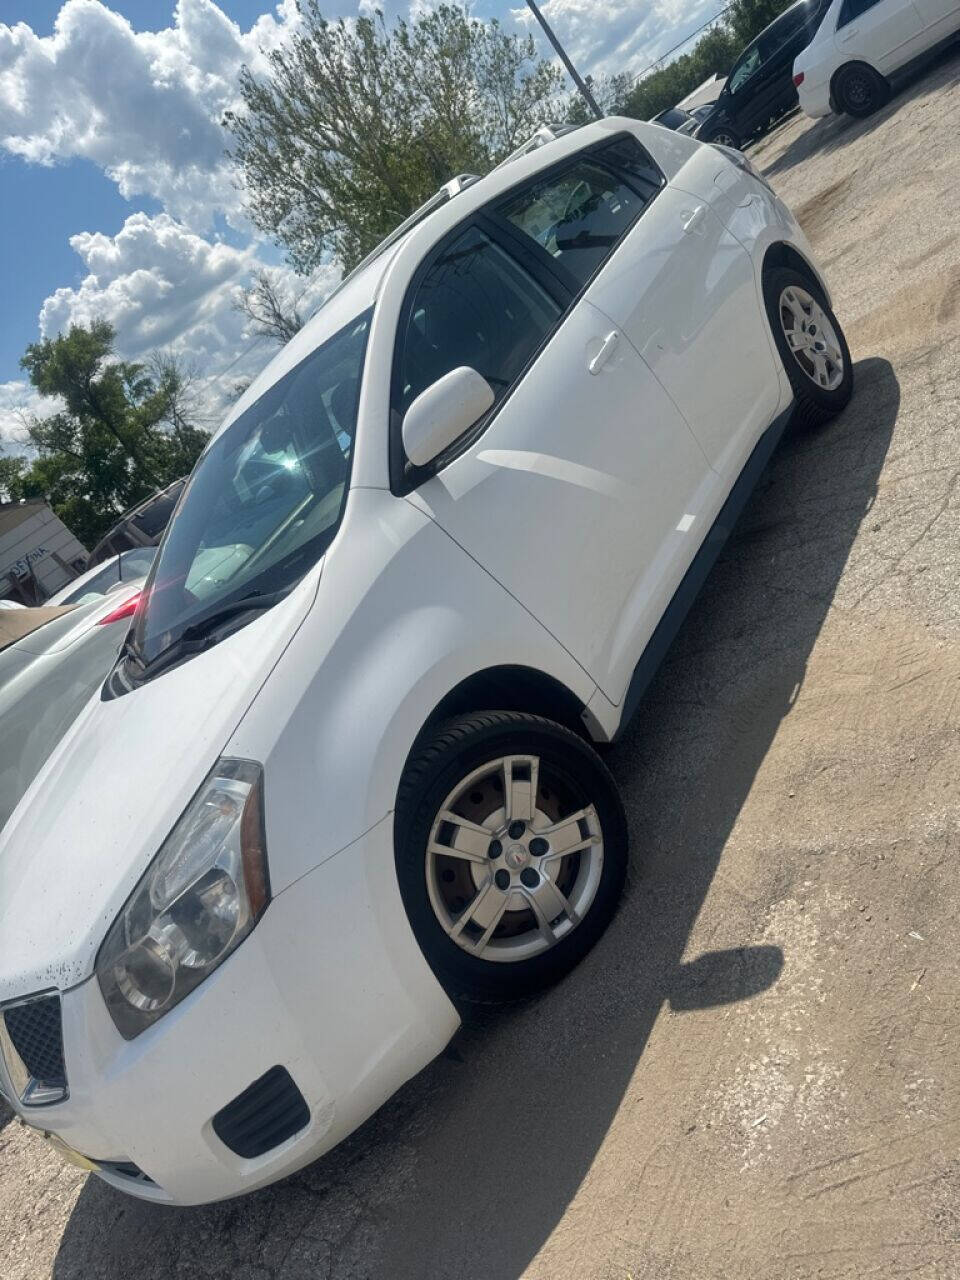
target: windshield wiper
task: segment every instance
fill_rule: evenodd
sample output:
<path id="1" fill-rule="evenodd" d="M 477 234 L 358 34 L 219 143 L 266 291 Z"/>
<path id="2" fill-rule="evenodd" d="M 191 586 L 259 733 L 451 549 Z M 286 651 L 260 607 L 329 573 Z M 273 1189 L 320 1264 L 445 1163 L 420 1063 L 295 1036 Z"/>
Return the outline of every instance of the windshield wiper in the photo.
<path id="1" fill-rule="evenodd" d="M 123 642 L 120 649 L 120 656 L 125 659 L 133 662 L 142 669 L 146 666 L 144 657 L 134 642 L 130 633 Z"/>
<path id="2" fill-rule="evenodd" d="M 222 624 L 237 615 L 248 612 L 259 612 L 269 609 L 288 594 L 288 589 L 269 593 L 252 592 L 240 598 L 226 603 L 188 625 L 178 637 L 151 659 L 144 662 L 138 652 L 135 656 L 142 664 L 141 678 L 154 675 L 183 658 L 202 651 L 212 642 Z"/>

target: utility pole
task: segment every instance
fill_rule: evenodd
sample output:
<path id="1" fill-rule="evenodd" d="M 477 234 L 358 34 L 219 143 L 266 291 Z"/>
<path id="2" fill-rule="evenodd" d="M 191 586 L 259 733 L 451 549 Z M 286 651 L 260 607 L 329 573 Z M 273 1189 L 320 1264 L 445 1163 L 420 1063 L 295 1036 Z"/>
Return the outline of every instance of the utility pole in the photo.
<path id="1" fill-rule="evenodd" d="M 589 108 L 597 119 L 603 118 L 603 114 L 588 85 L 580 75 L 538 7 L 534 0 L 526 0 L 527 5 L 539 23 L 552 46 L 564 64 L 579 91 L 585 100 Z"/>

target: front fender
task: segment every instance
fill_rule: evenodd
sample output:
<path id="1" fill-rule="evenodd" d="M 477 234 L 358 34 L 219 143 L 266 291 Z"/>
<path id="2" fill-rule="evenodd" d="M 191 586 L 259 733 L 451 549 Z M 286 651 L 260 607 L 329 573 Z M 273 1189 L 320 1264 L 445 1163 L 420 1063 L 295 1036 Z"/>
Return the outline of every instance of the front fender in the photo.
<path id="1" fill-rule="evenodd" d="M 356 840 L 392 811 L 403 767 L 415 738 L 440 700 L 470 675 L 496 665 L 524 665 L 549 674 L 585 704 L 597 687 L 578 664 L 533 617 L 426 515 L 382 489 L 352 491 L 343 527 L 326 557 L 315 605 L 226 748 L 229 755 L 261 760 L 265 774 L 265 809 L 272 888 L 275 894 Z"/>

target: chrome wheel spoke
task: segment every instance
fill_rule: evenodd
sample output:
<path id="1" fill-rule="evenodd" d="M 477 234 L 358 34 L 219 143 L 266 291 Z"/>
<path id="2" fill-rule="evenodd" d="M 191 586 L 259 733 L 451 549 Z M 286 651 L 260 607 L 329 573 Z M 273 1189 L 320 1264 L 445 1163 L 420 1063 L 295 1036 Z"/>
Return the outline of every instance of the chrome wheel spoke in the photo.
<path id="1" fill-rule="evenodd" d="M 589 826 L 590 818 L 595 815 L 592 806 L 578 811 L 557 823 L 536 833 L 549 841 L 550 849 L 543 860 L 564 856 L 587 847 L 595 842 L 595 838 L 591 835 L 584 836 L 580 824 L 585 821 Z"/>
<path id="2" fill-rule="evenodd" d="M 489 844 L 494 835 L 492 831 L 469 821 L 448 810 L 442 810 L 439 816 L 439 821 L 456 827 L 456 831 L 450 846 L 433 840 L 429 846 L 432 853 L 457 857 L 470 861 L 483 863 L 487 861 Z"/>
<path id="3" fill-rule="evenodd" d="M 481 936 L 474 944 L 474 951 L 478 954 L 482 952 L 502 919 L 507 907 L 509 897 L 509 893 L 501 893 L 499 901 Z"/>
<path id="4" fill-rule="evenodd" d="M 797 296 L 793 291 L 789 290 L 784 292 L 781 301 L 781 305 L 785 306 L 795 320 L 797 329 L 807 321 L 808 313 Z"/>
<path id="5" fill-rule="evenodd" d="M 793 351 L 797 351 L 806 348 L 806 343 L 805 338 L 799 330 L 793 328 L 789 329 L 785 328 L 784 331 L 787 341 Z"/>
<path id="6" fill-rule="evenodd" d="M 481 909 L 488 900 L 497 897 L 505 898 L 495 886 L 491 877 L 483 886 L 472 900 L 463 910 L 449 930 L 450 937 L 456 939 L 460 936 L 467 925 L 472 922 L 476 922 L 476 918 Z"/>
<path id="7" fill-rule="evenodd" d="M 557 940 L 557 936 L 536 895 L 528 891 L 524 894 L 532 909 L 540 935 L 549 946 L 553 946 Z"/>
<path id="8" fill-rule="evenodd" d="M 553 921 L 561 916 L 565 916 L 574 924 L 579 923 L 579 917 L 573 907 L 565 896 L 548 877 L 542 875 L 540 883 L 536 888 L 529 891 L 529 895 L 539 908 L 546 920 Z"/>
<path id="9" fill-rule="evenodd" d="M 503 763 L 505 807 L 506 821 L 531 822 L 535 814 L 539 769 L 539 758 L 532 756 L 506 757 Z"/>

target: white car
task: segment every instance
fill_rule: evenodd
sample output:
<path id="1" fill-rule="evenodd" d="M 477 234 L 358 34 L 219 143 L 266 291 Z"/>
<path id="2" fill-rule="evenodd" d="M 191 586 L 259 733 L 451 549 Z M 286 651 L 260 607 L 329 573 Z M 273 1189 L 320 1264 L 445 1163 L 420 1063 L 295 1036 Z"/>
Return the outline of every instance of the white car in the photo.
<path id="1" fill-rule="evenodd" d="M 0 623 L 0 829 L 4 825 L 26 789 L 82 707 L 99 688 L 115 660 L 137 602 L 142 582 L 132 581 L 77 607 L 28 609 L 17 612 L 18 626 L 8 644 Z"/>
<path id="2" fill-rule="evenodd" d="M 73 580 L 46 601 L 48 605 L 83 604 L 102 599 L 106 595 L 124 591 L 131 581 L 141 581 L 149 571 L 156 554 L 156 547 L 150 546 L 125 550 L 94 566 Z"/>
<path id="3" fill-rule="evenodd" d="M 841 410 L 851 396 L 852 364 L 825 285 L 794 217 L 743 157 L 645 123 L 613 117 L 552 140 L 475 180 L 456 179 L 362 264 L 251 386 L 200 459 L 166 532 L 117 665 L 46 763 L 0 836 L 0 1033 L 3 1091 L 19 1115 L 112 1185 L 153 1201 L 188 1204 L 241 1194 L 293 1171 L 338 1143 L 443 1048 L 459 1024 L 458 1001 L 517 997 L 556 981 L 586 953 L 613 915 L 625 875 L 628 833 L 617 791 L 593 744 L 611 741 L 624 726 L 790 417 L 816 424 Z"/>
<path id="4" fill-rule="evenodd" d="M 803 111 L 813 119 L 838 111 L 859 117 L 869 115 L 886 101 L 890 90 L 889 77 L 921 55 L 953 37 L 960 29 L 960 0 L 833 0 L 811 43 L 795 59 L 793 77 Z"/>

